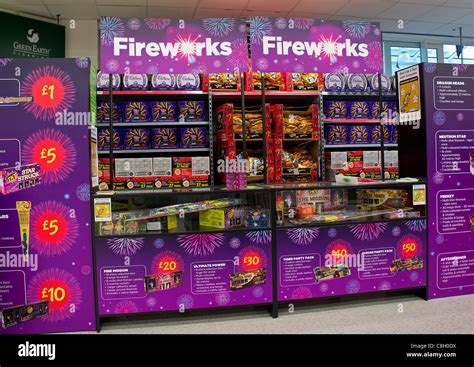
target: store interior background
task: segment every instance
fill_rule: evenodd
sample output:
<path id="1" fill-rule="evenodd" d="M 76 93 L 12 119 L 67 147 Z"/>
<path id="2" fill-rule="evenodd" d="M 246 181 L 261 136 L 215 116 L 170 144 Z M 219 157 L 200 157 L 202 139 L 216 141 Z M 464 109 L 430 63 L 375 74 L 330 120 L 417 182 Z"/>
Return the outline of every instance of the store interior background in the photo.
<path id="1" fill-rule="evenodd" d="M 193 18 L 222 17 L 248 17 L 254 15 L 308 17 L 324 19 L 366 19 L 380 23 L 383 31 L 384 53 L 384 71 L 392 76 L 397 70 L 421 62 L 474 64 L 474 0 L 254 0 L 36 0 L 0 0 L 0 10 L 55 23 L 58 13 L 60 23 L 66 26 L 66 57 L 89 56 L 94 64 L 98 64 L 98 20 L 99 16 Z M 347 301 L 329 300 L 310 306 L 298 305 L 294 312 L 281 311 L 279 320 L 269 318 L 266 310 L 248 310 L 236 314 L 223 311 L 213 311 L 169 318 L 161 317 L 144 317 L 126 321 L 122 320 L 110 321 L 104 324 L 103 333 L 220 333 L 270 333 L 274 332 L 361 333 L 471 333 L 474 322 L 474 295 L 435 300 L 427 302 L 413 294 L 376 297 L 354 297 Z M 462 56 L 456 55 L 456 46 L 459 42 L 461 27 L 464 47 Z"/>

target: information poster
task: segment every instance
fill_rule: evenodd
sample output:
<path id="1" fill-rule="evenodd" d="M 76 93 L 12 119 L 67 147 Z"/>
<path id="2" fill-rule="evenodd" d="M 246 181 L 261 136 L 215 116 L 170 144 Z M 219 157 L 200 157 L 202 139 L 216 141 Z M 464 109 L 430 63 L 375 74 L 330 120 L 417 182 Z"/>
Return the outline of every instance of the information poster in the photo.
<path id="1" fill-rule="evenodd" d="M 467 65 L 423 64 L 424 97 L 426 112 L 427 153 L 428 161 L 428 196 L 430 224 L 428 229 L 429 237 L 429 298 L 436 298 L 474 293 L 474 67 Z"/>
<path id="2" fill-rule="evenodd" d="M 346 226 L 324 227 L 308 227 L 277 230 L 278 252 L 278 301 L 284 301 L 393 290 L 393 289 L 425 287 L 426 281 L 425 255 L 426 251 L 426 220 L 412 220 L 396 222 L 381 222 Z"/>
<path id="3" fill-rule="evenodd" d="M 99 312 L 101 316 L 121 314 L 168 311 L 185 312 L 189 309 L 272 303 L 272 295 L 271 232 L 266 229 L 246 232 L 175 235 L 165 235 L 158 237 L 143 237 L 99 238 L 96 243 L 97 261 Z"/>
<path id="4" fill-rule="evenodd" d="M 399 117 L 401 122 L 413 122 L 421 120 L 421 109 L 420 86 L 420 78 L 419 65 L 416 65 L 397 72 L 398 105 L 400 110 Z"/>
<path id="5" fill-rule="evenodd" d="M 0 235 L 0 308 L 3 318 L 0 333 L 38 333 L 95 330 L 95 308 L 94 304 L 90 208 L 88 119 L 89 105 L 89 58 L 73 59 L 0 59 Z"/>
<path id="6" fill-rule="evenodd" d="M 250 34 L 252 65 L 252 70 L 264 72 L 292 72 L 357 73 L 383 73 L 383 56 L 380 24 L 363 20 L 326 20 L 310 18 L 295 18 L 252 16 L 250 20 Z"/>

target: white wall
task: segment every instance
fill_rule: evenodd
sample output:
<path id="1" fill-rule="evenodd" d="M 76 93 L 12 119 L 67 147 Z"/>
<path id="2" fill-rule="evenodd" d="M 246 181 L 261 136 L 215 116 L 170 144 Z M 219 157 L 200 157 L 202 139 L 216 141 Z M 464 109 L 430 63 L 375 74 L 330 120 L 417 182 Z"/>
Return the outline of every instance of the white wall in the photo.
<path id="1" fill-rule="evenodd" d="M 97 65 L 99 48 L 98 41 L 98 20 L 76 20 L 74 24 L 75 28 L 72 28 L 69 21 L 62 21 L 61 24 L 65 25 L 66 29 L 65 40 L 66 45 L 65 56 L 68 57 L 76 57 L 85 56 L 91 58 L 93 64 Z"/>

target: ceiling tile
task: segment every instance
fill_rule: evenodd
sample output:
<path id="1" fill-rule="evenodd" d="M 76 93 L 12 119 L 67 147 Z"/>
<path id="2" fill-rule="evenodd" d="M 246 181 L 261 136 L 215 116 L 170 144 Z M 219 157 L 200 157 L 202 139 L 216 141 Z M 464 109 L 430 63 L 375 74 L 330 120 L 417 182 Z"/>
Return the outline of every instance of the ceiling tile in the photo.
<path id="1" fill-rule="evenodd" d="M 47 7 L 53 15 L 60 14 L 60 18 L 65 19 L 95 19 L 99 17 L 98 8 L 94 5 L 88 6 L 76 5 L 72 6 L 54 5 L 48 5 Z"/>
<path id="2" fill-rule="evenodd" d="M 317 3 L 313 0 L 301 0 L 295 7 L 292 11 L 325 14 L 332 14 L 336 12 L 342 8 L 351 1 L 349 0 L 340 0 L 322 1 L 318 1 Z"/>
<path id="3" fill-rule="evenodd" d="M 417 20 L 430 22 L 449 23 L 466 15 L 466 9 L 460 8 L 450 7 L 452 8 L 445 7 L 436 7 L 425 14 L 421 16 L 417 17 Z M 474 21 L 474 18 L 471 19 Z"/>
<path id="4" fill-rule="evenodd" d="M 178 8 L 174 7 L 154 7 L 148 6 L 146 12 L 146 17 L 163 18 L 177 18 L 179 17 L 178 12 Z"/>
<path id="5" fill-rule="evenodd" d="M 472 0 L 448 0 L 442 5 L 445 6 L 454 7 L 458 7 L 470 9 L 474 9 L 474 1 Z"/>
<path id="6" fill-rule="evenodd" d="M 148 0 L 147 4 L 148 4 L 149 7 L 180 7 L 184 8 L 186 7 L 191 8 L 195 8 L 200 0 Z"/>
<path id="7" fill-rule="evenodd" d="M 179 18 L 184 19 L 191 19 L 194 17 L 195 9 L 194 7 L 186 7 L 188 8 L 179 7 L 178 9 L 177 7 L 178 16 Z"/>
<path id="8" fill-rule="evenodd" d="M 96 0 L 97 5 L 102 6 L 100 5 L 117 6 L 147 6 L 147 0 Z M 54 1 L 56 0 L 52 0 L 50 1 Z"/>
<path id="9" fill-rule="evenodd" d="M 459 28 L 457 25 L 453 24 L 447 24 L 449 25 L 444 25 L 436 30 L 434 33 L 439 34 L 443 34 L 455 36 L 459 36 Z M 473 30 L 474 32 L 474 26 L 473 25 L 469 26 L 463 27 L 463 35 L 466 36 L 472 36 Z"/>
<path id="10" fill-rule="evenodd" d="M 400 0 L 400 3 L 405 3 L 420 4 L 437 6 L 446 3 L 447 0 Z"/>
<path id="11" fill-rule="evenodd" d="M 96 1 L 94 0 L 80 0 L 80 2 L 76 0 L 43 0 L 44 4 L 49 5 L 63 5 L 61 6 L 69 5 L 67 6 L 78 5 L 82 6 L 89 5 L 96 5 Z M 29 1 L 27 0 L 22 0 L 25 1 Z"/>
<path id="12" fill-rule="evenodd" d="M 434 6 L 430 6 L 418 4 L 399 3 L 387 10 L 379 14 L 378 17 L 388 19 L 393 19 L 412 20 L 421 16 L 434 9 Z"/>
<path id="13" fill-rule="evenodd" d="M 246 9 L 247 10 L 243 10 L 241 16 L 243 17 L 258 16 L 279 17 L 284 16 L 288 13 L 276 10 L 270 9 L 266 10 L 262 10 Z"/>
<path id="14" fill-rule="evenodd" d="M 307 12 L 293 11 L 288 14 L 288 17 L 294 17 L 307 18 L 324 19 L 328 19 L 332 16 L 328 14 L 326 14 L 318 13 L 316 8 L 313 12 Z"/>
<path id="15" fill-rule="evenodd" d="M 130 6 L 98 6 L 100 16 L 110 16 L 125 17 L 129 17 L 146 18 L 146 7 Z"/>
<path id="16" fill-rule="evenodd" d="M 199 3 L 198 8 L 215 9 L 242 9 L 242 10 L 246 8 L 248 1 L 249 0 L 243 0 L 245 1 L 239 0 L 200 0 Z"/>
<path id="17" fill-rule="evenodd" d="M 263 11 L 270 10 L 276 11 L 287 12 L 293 9 L 298 2 L 298 0 L 250 0 L 246 9 Z"/>
<path id="18" fill-rule="evenodd" d="M 4 5 L 35 5 L 44 6 L 43 0 L 14 0 L 16 1 L 8 0 L 0 0 L 0 7 L 4 7 Z M 95 0 L 90 0 L 93 1 Z"/>
<path id="19" fill-rule="evenodd" d="M 466 25 L 470 26 L 474 24 L 474 12 L 472 12 L 460 18 L 458 18 L 452 21 L 453 24 Z"/>
<path id="20" fill-rule="evenodd" d="M 398 0 L 353 0 L 336 12 L 337 15 L 343 15 L 353 17 L 377 17 L 379 14 L 395 5 Z"/>
<path id="21" fill-rule="evenodd" d="M 47 17 L 53 17 L 53 15 L 51 14 L 46 6 L 34 5 L 30 5 L 8 4 L 1 4 L 0 7 L 6 10 L 10 10 L 15 12 L 19 12 L 24 14 L 28 14 Z"/>
<path id="22" fill-rule="evenodd" d="M 440 23 L 436 22 L 429 22 L 413 21 L 409 21 L 404 24 L 404 29 L 398 31 L 402 32 L 415 33 L 425 33 L 423 34 L 431 33 L 440 27 Z"/>
<path id="23" fill-rule="evenodd" d="M 240 17 L 242 12 L 242 9 L 213 9 L 201 8 L 197 8 L 195 13 L 194 18 L 203 18 L 224 17 Z"/>

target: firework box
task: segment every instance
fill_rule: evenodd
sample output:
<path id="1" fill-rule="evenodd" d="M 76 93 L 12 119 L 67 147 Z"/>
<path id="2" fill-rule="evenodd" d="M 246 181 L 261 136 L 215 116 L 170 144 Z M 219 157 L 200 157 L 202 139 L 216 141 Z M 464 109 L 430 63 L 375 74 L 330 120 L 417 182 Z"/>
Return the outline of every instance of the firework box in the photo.
<path id="1" fill-rule="evenodd" d="M 369 135 L 371 130 L 370 129 L 370 125 L 358 124 L 354 124 L 356 125 L 350 125 L 348 126 L 349 134 L 349 142 L 352 144 L 365 144 L 369 143 L 369 139 L 370 139 Z"/>
<path id="2" fill-rule="evenodd" d="M 324 75 L 324 89 L 327 91 L 343 91 L 345 88 L 345 79 L 343 75 L 338 73 L 327 73 L 325 74 Z"/>
<path id="3" fill-rule="evenodd" d="M 151 81 L 151 89 L 154 90 L 174 90 L 176 87 L 176 78 L 174 74 L 152 74 Z"/>
<path id="4" fill-rule="evenodd" d="M 99 102 L 97 105 L 96 112 L 97 122 L 102 123 L 111 121 L 110 120 L 110 104 L 107 102 Z M 114 102 L 112 105 L 112 121 L 115 122 L 119 122 L 120 120 L 120 106 L 119 104 Z"/>
<path id="5" fill-rule="evenodd" d="M 379 101 L 369 102 L 370 112 L 370 117 L 374 119 L 378 119 L 385 116 L 389 116 L 390 112 L 390 106 L 391 106 L 389 102 L 383 101 L 381 106 Z"/>
<path id="6" fill-rule="evenodd" d="M 199 223 L 200 227 L 214 228 L 219 229 L 227 229 L 244 228 L 246 223 L 246 207 L 229 207 L 231 208 L 212 209 L 200 212 L 199 215 Z"/>
<path id="7" fill-rule="evenodd" d="M 173 215 L 169 216 L 155 219 L 148 221 L 146 221 L 146 230 L 149 231 L 161 231 L 168 232 L 173 230 L 177 228 L 178 226 L 178 219 L 176 215 Z"/>
<path id="8" fill-rule="evenodd" d="M 203 74 L 203 90 L 208 91 L 209 87 L 213 90 L 218 90 L 241 91 L 241 79 L 239 73 L 215 73 L 213 74 Z"/>
<path id="9" fill-rule="evenodd" d="M 233 118 L 234 108 L 232 103 L 226 103 L 216 108 L 215 118 L 216 124 L 216 132 L 217 142 L 231 141 L 235 141 L 233 123 Z"/>
<path id="10" fill-rule="evenodd" d="M 348 126 L 336 125 L 328 125 L 326 129 L 325 128 L 326 138 L 326 143 L 329 145 L 341 144 L 345 144 L 348 142 L 349 136 Z"/>
<path id="11" fill-rule="evenodd" d="M 246 212 L 246 219 L 245 224 L 246 228 L 254 229 L 257 228 L 269 228 L 270 223 L 270 219 L 269 210 L 257 207 L 253 208 L 248 208 Z"/>
<path id="12" fill-rule="evenodd" d="M 200 78 L 199 74 L 193 74 L 189 73 L 191 74 L 177 74 L 176 79 L 176 85 L 178 90 L 199 90 L 200 88 Z"/>
<path id="13" fill-rule="evenodd" d="M 275 72 L 267 73 L 263 73 L 265 80 L 265 90 L 272 91 L 284 91 L 286 87 L 285 77 L 285 73 Z M 250 91 L 261 90 L 261 83 L 262 73 L 258 72 L 245 72 L 245 90 Z"/>
<path id="14" fill-rule="evenodd" d="M 122 106 L 123 120 L 125 122 L 147 122 L 149 119 L 149 102 L 137 101 L 135 102 L 124 102 Z"/>
<path id="15" fill-rule="evenodd" d="M 350 118 L 359 119 L 365 119 L 369 118 L 370 114 L 370 107 L 368 102 L 364 101 L 351 101 L 353 102 L 348 102 L 348 114 Z"/>
<path id="16" fill-rule="evenodd" d="M 97 75 L 97 80 L 96 84 L 97 90 L 109 90 L 109 74 L 108 74 L 100 72 Z M 120 75 L 118 74 L 112 74 L 112 89 L 115 90 L 119 90 L 120 88 Z"/>
<path id="17" fill-rule="evenodd" d="M 148 78 L 147 74 L 124 74 L 123 79 L 123 90 L 147 90 L 148 84 Z"/>
<path id="18" fill-rule="evenodd" d="M 390 125 L 392 126 L 388 126 L 390 130 L 390 138 L 389 142 L 394 144 L 398 144 L 398 125 Z"/>
<path id="19" fill-rule="evenodd" d="M 15 167 L 7 168 L 0 170 L 0 192 L 5 195 L 11 193 L 32 187 L 36 186 L 41 184 L 41 179 L 40 164 L 34 163 L 33 164 L 25 165 L 19 167 Z"/>
<path id="20" fill-rule="evenodd" d="M 172 158 L 170 157 L 153 157 L 152 160 L 152 169 L 153 175 L 158 177 L 165 176 L 172 176 Z"/>
<path id="21" fill-rule="evenodd" d="M 368 87 L 368 81 L 366 75 L 361 73 L 350 73 L 345 75 L 346 85 L 346 86 L 349 91 L 356 92 L 363 92 L 367 91 Z"/>
<path id="22" fill-rule="evenodd" d="M 98 128 L 97 146 L 99 151 L 102 151 L 110 149 L 110 139 L 109 128 Z M 113 144 L 113 149 L 116 150 L 121 149 L 123 146 L 122 129 L 119 128 L 117 129 L 114 128 L 112 131 L 114 143 Z"/>
<path id="23" fill-rule="evenodd" d="M 344 101 L 325 101 L 324 104 L 324 113 L 327 118 L 343 118 L 341 119 L 347 118 L 349 111 L 349 103 Z"/>
<path id="24" fill-rule="evenodd" d="M 177 106 L 176 102 L 166 101 L 162 101 L 156 102 L 150 102 L 150 113 L 152 122 L 158 122 L 163 121 L 172 122 L 177 121 Z"/>
<path id="25" fill-rule="evenodd" d="M 179 121 L 182 122 L 205 121 L 205 106 L 203 101 L 178 101 L 179 115 Z"/>
<path id="26" fill-rule="evenodd" d="M 324 81 L 323 74 L 319 73 L 285 73 L 284 78 L 286 91 L 316 91 L 324 88 Z"/>
<path id="27" fill-rule="evenodd" d="M 389 126 L 383 125 L 382 126 L 378 125 L 370 125 L 370 128 L 369 143 L 376 144 L 380 144 L 381 142 L 381 131 L 383 131 L 384 137 L 384 143 L 389 143 L 391 138 L 390 130 Z"/>
<path id="28" fill-rule="evenodd" d="M 180 128 L 181 146 L 183 148 L 188 148 L 207 147 L 207 128 L 203 127 L 190 127 L 186 128 Z"/>
<path id="29" fill-rule="evenodd" d="M 123 177 L 136 177 L 153 176 L 153 163 L 152 158 L 143 157 L 141 158 L 116 158 L 114 162 L 114 173 L 116 178 Z"/>
<path id="30" fill-rule="evenodd" d="M 275 133 L 275 136 L 280 139 L 286 140 L 297 139 L 304 139 L 319 140 L 319 107 L 317 104 L 313 104 L 306 110 L 297 110 L 285 109 L 284 105 L 280 104 L 276 104 L 271 107 L 273 121 Z M 299 116 L 303 115 L 312 122 L 308 132 L 288 132 L 285 123 L 285 117 L 286 115 L 290 121 L 291 116 Z"/>
<path id="31" fill-rule="evenodd" d="M 163 128 L 152 128 L 152 149 L 162 149 L 177 148 L 179 144 L 179 128 L 172 128 L 167 127 Z"/>
<path id="32" fill-rule="evenodd" d="M 366 76 L 369 82 L 369 84 L 370 90 L 375 91 L 379 91 L 379 85 L 378 74 L 367 74 Z M 382 91 L 383 91 L 387 92 L 391 90 L 392 83 L 390 78 L 391 77 L 386 74 L 381 74 L 382 87 Z"/>
<path id="33" fill-rule="evenodd" d="M 209 176 L 210 172 L 210 161 L 209 157 L 172 157 L 172 171 L 174 176 L 178 177 L 201 176 Z"/>
<path id="34" fill-rule="evenodd" d="M 298 190 L 296 193 L 296 201 L 295 208 L 311 205 L 314 209 L 315 213 L 327 212 L 346 209 L 348 202 L 348 192 L 344 189 L 323 189 L 319 190 Z"/>
<path id="35" fill-rule="evenodd" d="M 133 150 L 148 149 L 150 146 L 150 129 L 144 128 L 126 128 L 123 133 L 124 149 L 127 150 Z"/>

